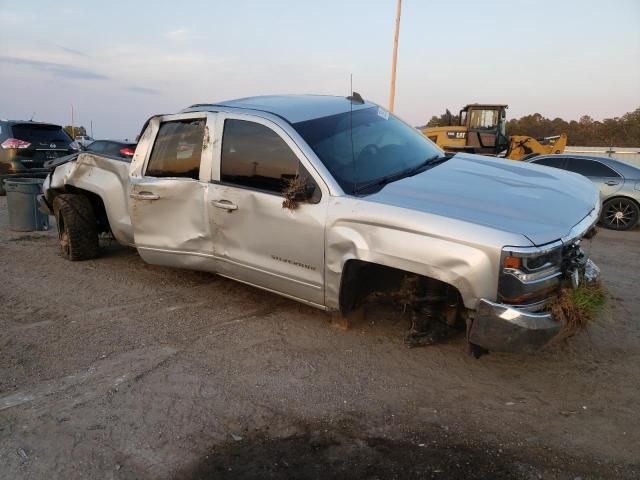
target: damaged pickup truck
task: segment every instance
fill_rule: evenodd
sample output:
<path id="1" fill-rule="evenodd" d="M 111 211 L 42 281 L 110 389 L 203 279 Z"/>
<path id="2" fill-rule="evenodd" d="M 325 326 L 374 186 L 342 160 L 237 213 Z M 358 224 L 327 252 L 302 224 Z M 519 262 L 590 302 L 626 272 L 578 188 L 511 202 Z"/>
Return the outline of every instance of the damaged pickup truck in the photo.
<path id="1" fill-rule="evenodd" d="M 591 236 L 600 212 L 599 192 L 587 178 L 557 169 L 469 154 L 446 155 L 422 134 L 387 111 L 355 94 L 350 97 L 312 96 L 264 96 L 190 107 L 177 114 L 153 116 L 144 127 L 132 161 L 87 153 L 57 165 L 46 180 L 40 207 L 57 218 L 62 255 L 73 261 L 97 257 L 100 233 L 110 233 L 119 243 L 135 247 L 147 263 L 214 272 L 349 318 L 374 296 L 387 295 L 410 313 L 413 325 L 407 340 L 412 345 L 432 343 L 443 329 L 464 331 L 475 356 L 488 350 L 510 352 L 534 351 L 558 334 L 562 326 L 546 308 L 561 285 L 584 281 L 585 271 L 595 268 L 580 247 L 581 238 Z"/>

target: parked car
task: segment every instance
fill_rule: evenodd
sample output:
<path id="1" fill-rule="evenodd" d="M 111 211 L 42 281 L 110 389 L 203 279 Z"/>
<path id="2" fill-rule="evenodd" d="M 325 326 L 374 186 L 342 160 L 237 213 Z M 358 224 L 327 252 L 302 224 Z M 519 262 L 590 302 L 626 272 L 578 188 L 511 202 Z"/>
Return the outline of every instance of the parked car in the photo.
<path id="1" fill-rule="evenodd" d="M 130 162 L 135 152 L 136 143 L 125 140 L 96 140 L 86 148 L 86 151 L 105 155 L 123 159 Z"/>
<path id="2" fill-rule="evenodd" d="M 590 235 L 601 211 L 598 191 L 589 180 L 571 173 L 472 154 L 447 155 L 421 133 L 386 110 L 355 95 L 349 98 L 324 96 L 271 96 L 192 106 L 178 114 L 154 116 L 146 123 L 130 165 L 107 156 L 84 153 L 54 169 L 45 182 L 40 208 L 56 216 L 62 255 L 71 260 L 86 260 L 99 255 L 98 234 L 109 231 L 121 244 L 134 246 L 147 263 L 214 272 L 347 317 L 375 294 L 404 298 L 403 307 L 413 312 L 414 326 L 409 342 L 430 342 L 434 325 L 465 330 L 474 355 L 489 350 L 514 352 L 536 350 L 560 332 L 561 325 L 546 308 L 559 286 L 585 279 L 593 266 L 580 248 L 581 237 Z"/>
<path id="3" fill-rule="evenodd" d="M 91 136 L 85 135 L 75 135 L 75 140 L 82 149 L 86 149 L 94 140 Z"/>
<path id="4" fill-rule="evenodd" d="M 130 162 L 135 152 L 136 143 L 130 142 L 126 140 L 122 141 L 112 140 L 95 140 L 83 151 L 91 153 L 109 156 L 115 159 L 118 159 L 125 162 Z M 61 157 L 45 162 L 43 166 L 47 169 L 55 168 L 58 165 L 63 164 L 76 158 L 80 152 L 74 152 L 73 154 L 63 157 Z"/>
<path id="5" fill-rule="evenodd" d="M 537 156 L 527 160 L 528 162 L 562 169 L 581 174 L 595 183 L 599 190 L 603 204 L 600 222 L 604 227 L 616 230 L 629 230 L 636 226 L 640 218 L 640 169 L 618 160 L 607 157 L 597 156 L 584 156 L 565 154 L 557 154 L 555 155 Z"/>
<path id="6" fill-rule="evenodd" d="M 44 163 L 49 160 L 68 155 L 79 150 L 79 147 L 64 130 L 61 126 L 48 123 L 12 120 L 0 120 L 0 195 L 5 195 L 4 180 L 11 177 L 45 178 L 49 170 L 44 167 Z"/>

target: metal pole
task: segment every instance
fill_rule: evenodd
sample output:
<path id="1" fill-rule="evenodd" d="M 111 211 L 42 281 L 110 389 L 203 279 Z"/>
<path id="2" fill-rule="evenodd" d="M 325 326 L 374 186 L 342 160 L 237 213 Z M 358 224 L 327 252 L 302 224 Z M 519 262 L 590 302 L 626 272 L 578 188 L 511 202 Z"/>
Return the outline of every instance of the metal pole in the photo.
<path id="1" fill-rule="evenodd" d="M 395 95 L 396 70 L 397 60 L 397 54 L 399 33 L 401 12 L 401 6 L 402 0 L 397 0 L 397 7 L 395 27 L 394 42 L 393 50 L 392 69 L 390 92 L 389 109 L 390 113 L 394 111 Z"/>
<path id="2" fill-rule="evenodd" d="M 90 124 L 91 137 L 93 138 L 93 123 L 91 119 Z"/>
<path id="3" fill-rule="evenodd" d="M 71 106 L 71 120 L 72 134 L 72 138 L 75 142 L 75 137 L 74 118 L 74 108 L 72 103 Z"/>

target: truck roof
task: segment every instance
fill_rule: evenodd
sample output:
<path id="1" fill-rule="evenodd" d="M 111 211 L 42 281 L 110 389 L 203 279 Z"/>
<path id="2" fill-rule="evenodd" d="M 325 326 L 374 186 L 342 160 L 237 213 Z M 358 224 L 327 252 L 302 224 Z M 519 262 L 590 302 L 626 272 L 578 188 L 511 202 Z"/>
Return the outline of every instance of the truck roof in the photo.
<path id="1" fill-rule="evenodd" d="M 314 119 L 348 112 L 352 109 L 357 110 L 378 105 L 370 102 L 352 102 L 346 97 L 323 95 L 269 95 L 249 97 L 208 104 L 198 104 L 190 106 L 186 111 L 208 110 L 217 107 L 227 107 L 257 111 L 266 112 L 279 116 L 291 124 Z"/>
<path id="2" fill-rule="evenodd" d="M 496 108 L 502 108 L 500 107 L 508 108 L 508 104 L 495 104 L 475 103 L 471 103 L 473 104 L 468 104 L 462 109 L 464 110 L 468 109 L 471 107 L 477 107 Z"/>

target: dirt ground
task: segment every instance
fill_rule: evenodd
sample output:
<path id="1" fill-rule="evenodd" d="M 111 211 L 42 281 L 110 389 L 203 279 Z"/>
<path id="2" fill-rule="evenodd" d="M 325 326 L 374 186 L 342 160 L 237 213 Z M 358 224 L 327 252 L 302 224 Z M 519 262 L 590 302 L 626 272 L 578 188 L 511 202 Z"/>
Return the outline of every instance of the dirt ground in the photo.
<path id="1" fill-rule="evenodd" d="M 331 325 L 325 313 L 214 275 L 145 265 L 134 250 L 105 244 L 104 255 L 95 261 L 71 263 L 59 257 L 55 233 L 12 233 L 8 228 L 5 198 L 0 201 L 0 469 L 1 479 L 79 478 L 104 479 L 332 478 L 543 479 L 640 478 L 640 228 L 630 232 L 601 231 L 592 244 L 592 258 L 599 264 L 611 296 L 609 309 L 584 333 L 533 355 L 491 354 L 476 360 L 467 354 L 463 337 L 435 346 L 408 350 L 402 342 L 409 320 L 379 312 L 369 312 L 366 319 L 345 332 Z"/>

